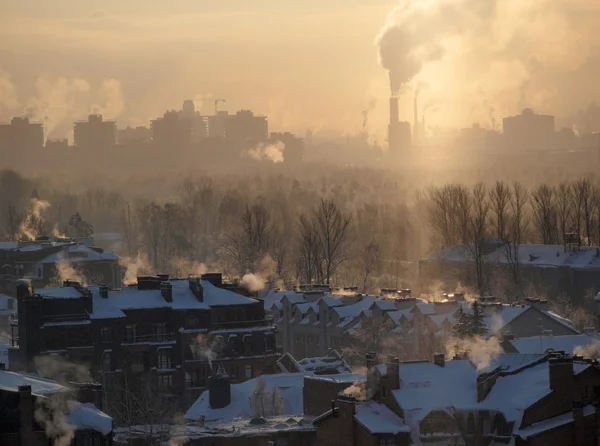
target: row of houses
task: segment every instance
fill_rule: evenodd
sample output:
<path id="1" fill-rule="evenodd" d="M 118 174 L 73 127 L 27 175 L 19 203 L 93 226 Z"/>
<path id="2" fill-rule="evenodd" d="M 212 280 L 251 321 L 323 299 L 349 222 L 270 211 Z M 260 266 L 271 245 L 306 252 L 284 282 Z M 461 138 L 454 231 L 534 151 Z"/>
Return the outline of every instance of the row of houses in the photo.
<path id="1" fill-rule="evenodd" d="M 445 350 L 445 345 L 453 335 L 453 328 L 458 321 L 461 313 L 472 313 L 472 304 L 464 301 L 462 294 L 447 295 L 440 299 L 433 300 L 411 297 L 408 290 L 398 292 L 386 290 L 379 296 L 352 294 L 335 295 L 322 291 L 294 292 L 271 291 L 264 297 L 264 306 L 275 322 L 277 329 L 277 342 L 283 352 L 288 352 L 299 358 L 322 355 L 332 348 L 342 351 L 352 351 L 361 340 L 380 340 L 391 347 L 391 353 L 401 359 L 431 359 L 434 353 Z M 489 297 L 479 300 L 488 336 L 520 338 L 549 335 L 562 336 L 579 334 L 573 323 L 549 310 L 547 301 L 540 299 L 527 299 L 521 303 L 503 304 Z M 381 350 L 383 346 L 370 343 L 371 348 Z"/>

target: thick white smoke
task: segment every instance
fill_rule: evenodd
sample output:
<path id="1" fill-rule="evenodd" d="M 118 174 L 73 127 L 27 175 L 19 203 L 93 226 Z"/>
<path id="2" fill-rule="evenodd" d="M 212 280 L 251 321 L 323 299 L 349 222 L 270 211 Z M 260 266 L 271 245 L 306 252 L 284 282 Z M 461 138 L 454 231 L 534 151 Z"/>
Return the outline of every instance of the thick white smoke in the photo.
<path id="1" fill-rule="evenodd" d="M 284 161 L 284 156 L 285 144 L 282 142 L 278 141 L 273 144 L 260 144 L 254 148 L 249 150 L 248 153 L 249 156 L 257 160 L 268 160 L 274 163 L 280 163 Z"/>
<path id="2" fill-rule="evenodd" d="M 48 201 L 32 198 L 26 215 L 19 226 L 19 231 L 17 235 L 17 239 L 35 240 L 35 239 L 39 234 L 40 227 L 43 226 L 42 212 L 49 208 L 51 206 Z"/>
<path id="3" fill-rule="evenodd" d="M 495 116 L 514 114 L 527 106 L 541 112 L 570 113 L 586 106 L 590 99 L 579 86 L 588 84 L 597 68 L 596 48 L 600 40 L 593 31 L 600 22 L 600 4 L 593 0 L 558 1 L 552 0 L 403 0 L 390 13 L 376 40 L 381 66 L 389 71 L 392 94 L 398 95 L 404 86 L 414 88 L 423 84 L 422 103 L 434 101 L 439 108 L 435 112 L 438 121 L 448 125 L 461 125 L 478 120 L 489 127 L 495 126 Z M 434 121 L 434 110 L 428 113 L 429 122 Z"/>

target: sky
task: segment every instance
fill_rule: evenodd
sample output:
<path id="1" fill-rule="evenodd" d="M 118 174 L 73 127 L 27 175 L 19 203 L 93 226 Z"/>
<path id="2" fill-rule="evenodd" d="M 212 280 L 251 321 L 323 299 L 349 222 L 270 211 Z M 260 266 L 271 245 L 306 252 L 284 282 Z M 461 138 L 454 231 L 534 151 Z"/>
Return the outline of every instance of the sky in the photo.
<path id="1" fill-rule="evenodd" d="M 232 111 L 247 109 L 269 116 L 271 129 L 301 131 L 326 127 L 358 130 L 362 121 L 361 112 L 377 83 L 385 95 L 387 75 L 378 65 L 374 38 L 393 2 L 314 0 L 300 2 L 223 0 L 219 1 L 189 0 L 160 1 L 138 0 L 117 1 L 22 0 L 1 3 L 0 8 L 0 70 L 13 86 L 11 94 L 1 88 L 0 119 L 5 120 L 26 106 L 31 97 L 43 98 L 37 108 L 52 109 L 50 102 L 69 102 L 76 111 L 67 115 L 85 115 L 87 111 L 101 111 L 120 122 L 133 125 L 145 124 L 168 109 L 180 108 L 183 99 L 195 99 L 203 113 L 213 112 L 213 98 L 225 98 L 227 102 L 219 107 Z M 112 109 L 106 106 L 105 80 L 117 85 L 123 104 Z M 60 124 L 56 130 L 58 137 L 65 126 Z"/>
<path id="2" fill-rule="evenodd" d="M 600 96 L 596 79 L 600 62 L 599 47 L 600 3 L 595 0 L 321 0 L 290 1 L 286 0 L 87 0 L 21 0 L 0 2 L 0 122 L 20 114 L 44 122 L 49 137 L 64 137 L 70 130 L 72 120 L 85 118 L 89 112 L 100 112 L 124 125 L 145 125 L 168 109 L 179 109 L 184 99 L 194 99 L 202 113 L 212 113 L 214 98 L 227 99 L 220 107 L 233 112 L 244 108 L 268 116 L 272 131 L 329 131 L 346 136 L 360 131 L 364 110 L 369 110 L 368 131 L 384 139 L 390 90 L 387 67 L 399 68 L 400 119 L 413 121 L 412 105 L 415 91 L 419 90 L 419 115 L 426 111 L 428 124 L 461 128 L 477 121 L 487 128 L 499 128 L 502 117 L 520 112 L 524 107 L 565 117 L 574 116 Z"/>

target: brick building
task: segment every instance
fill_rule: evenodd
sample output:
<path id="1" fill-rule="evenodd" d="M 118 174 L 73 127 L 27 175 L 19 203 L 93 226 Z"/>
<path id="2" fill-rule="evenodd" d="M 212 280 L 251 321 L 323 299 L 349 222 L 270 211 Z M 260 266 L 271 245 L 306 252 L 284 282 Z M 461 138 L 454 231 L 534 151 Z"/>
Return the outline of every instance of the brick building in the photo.
<path id="1" fill-rule="evenodd" d="M 7 446 L 45 446 L 51 444 L 82 446 L 92 445 L 99 446 L 112 446 L 112 419 L 102 411 L 102 392 L 100 384 L 88 383 L 73 383 L 69 388 L 56 382 L 35 376 L 0 370 L 0 444 Z"/>
<path id="2" fill-rule="evenodd" d="M 68 262 L 73 269 L 78 271 L 92 283 L 105 283 L 113 287 L 120 287 L 123 275 L 123 269 L 119 264 L 120 257 L 116 254 L 95 246 L 93 238 L 68 238 L 58 239 L 39 235 L 36 240 L 28 241 L 0 242 L 0 261 L 2 265 L 0 277 L 0 292 L 14 293 L 14 280 L 24 278 L 29 279 L 35 288 L 47 286 L 57 277 L 57 262 Z"/>
<path id="3" fill-rule="evenodd" d="M 9 351 L 11 369 L 33 370 L 35 356 L 54 355 L 64 357 L 71 362 L 85 364 L 99 381 L 107 384 L 118 379 L 126 373 L 148 378 L 159 394 L 180 396 L 182 405 L 194 401 L 206 387 L 207 378 L 213 373 L 213 365 L 221 364 L 235 382 L 247 380 L 264 373 L 273 373 L 278 356 L 275 350 L 275 328 L 265 314 L 262 303 L 257 300 L 238 293 L 230 286 L 223 283 L 220 274 L 205 274 L 202 278 L 178 279 L 151 276 L 139 277 L 137 285 L 111 291 L 107 286 L 85 287 L 75 282 L 65 282 L 61 288 L 30 289 L 24 284 L 18 285 L 18 320 L 12 322 L 12 346 Z"/>
<path id="4" fill-rule="evenodd" d="M 499 355 L 483 368 L 481 362 L 478 370 L 470 360 L 456 359 L 446 361 L 443 355 L 437 355 L 434 363 L 423 361 L 387 363 L 373 366 L 368 375 L 364 391 L 340 396 L 333 407 L 314 420 L 317 431 L 317 443 L 331 445 L 399 445 L 446 444 L 476 446 L 505 444 L 520 445 L 559 445 L 590 446 L 598 444 L 600 421 L 600 370 L 597 363 L 558 352 L 550 355 L 527 355 L 511 354 Z"/>

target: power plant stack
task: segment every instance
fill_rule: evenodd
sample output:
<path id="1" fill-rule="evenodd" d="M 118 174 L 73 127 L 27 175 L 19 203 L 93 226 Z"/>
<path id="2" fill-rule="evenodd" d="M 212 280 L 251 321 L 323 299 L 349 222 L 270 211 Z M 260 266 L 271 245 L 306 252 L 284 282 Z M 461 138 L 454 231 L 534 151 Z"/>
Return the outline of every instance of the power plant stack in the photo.
<path id="1" fill-rule="evenodd" d="M 390 99 L 390 122 L 388 128 L 388 141 L 390 153 L 397 156 L 405 155 L 404 156 L 409 155 L 411 144 L 411 126 L 409 122 L 403 121 L 399 121 L 399 117 L 398 98 L 393 95 Z"/>

